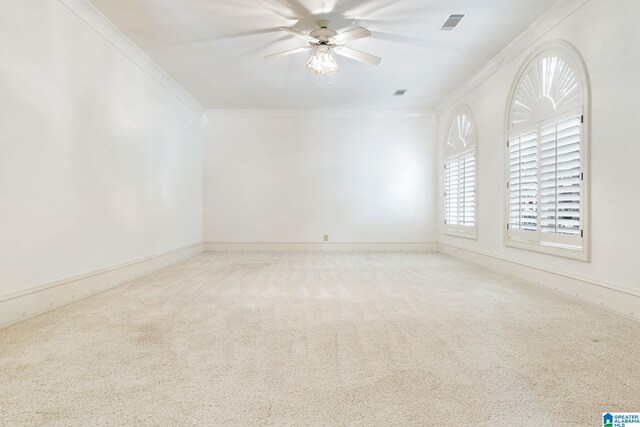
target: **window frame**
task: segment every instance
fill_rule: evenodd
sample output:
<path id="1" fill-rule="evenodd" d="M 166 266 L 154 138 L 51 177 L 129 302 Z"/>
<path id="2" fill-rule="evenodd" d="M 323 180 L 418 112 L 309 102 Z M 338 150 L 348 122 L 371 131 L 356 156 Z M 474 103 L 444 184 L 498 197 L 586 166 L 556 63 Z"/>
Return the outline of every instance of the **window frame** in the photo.
<path id="1" fill-rule="evenodd" d="M 474 117 L 470 109 L 467 105 L 461 105 L 454 109 L 447 123 L 448 123 L 444 137 L 443 169 L 443 187 L 442 194 L 443 206 L 442 213 L 444 217 L 444 234 L 450 236 L 465 238 L 474 240 L 478 240 L 478 221 L 479 213 L 478 196 L 479 192 L 478 167 L 478 138 L 476 122 Z M 447 223 L 447 190 L 446 169 L 448 164 L 453 161 L 457 161 L 468 156 L 473 154 L 474 164 L 474 201 L 475 205 L 474 214 L 474 226 L 467 225 L 451 224 Z M 469 148 L 457 153 L 450 155 L 447 154 L 447 149 L 449 137 L 453 126 L 455 122 L 460 115 L 465 115 L 470 122 L 473 130 L 474 138 L 473 142 Z"/>
<path id="2" fill-rule="evenodd" d="M 505 193 L 504 242 L 506 246 L 585 261 L 590 261 L 590 121 L 590 86 L 586 68 L 581 57 L 572 45 L 562 40 L 558 40 L 543 45 L 530 54 L 520 68 L 511 88 L 505 115 Z M 534 231 L 509 230 L 510 219 L 509 158 L 509 141 L 517 136 L 535 132 L 538 164 L 540 164 L 541 142 L 541 130 L 547 126 L 577 116 L 581 117 L 580 164 L 581 179 L 580 184 L 580 216 L 581 236 L 574 239 L 569 236 L 543 232 L 540 225 L 540 199 L 541 175 L 539 166 L 537 172 L 538 198 L 538 229 Z M 566 61 L 579 78 L 582 88 L 582 106 L 570 105 L 554 111 L 553 115 L 521 125 L 511 126 L 512 111 L 520 82 L 533 65 L 544 58 L 556 56 Z"/>

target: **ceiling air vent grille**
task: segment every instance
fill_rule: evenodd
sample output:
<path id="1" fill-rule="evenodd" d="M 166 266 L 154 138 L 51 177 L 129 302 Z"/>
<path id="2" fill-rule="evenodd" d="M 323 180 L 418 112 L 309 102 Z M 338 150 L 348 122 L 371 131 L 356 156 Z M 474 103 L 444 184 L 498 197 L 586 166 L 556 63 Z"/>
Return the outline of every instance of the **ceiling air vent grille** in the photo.
<path id="1" fill-rule="evenodd" d="M 405 95 L 405 94 L 407 90 L 405 89 L 398 89 L 395 93 L 394 95 L 397 96 L 401 96 Z"/>
<path id="2" fill-rule="evenodd" d="M 442 25 L 440 29 L 442 31 L 453 31 L 460 23 L 464 18 L 467 15 L 459 13 L 458 13 L 454 13 L 449 15 L 449 16 L 446 20 Z"/>

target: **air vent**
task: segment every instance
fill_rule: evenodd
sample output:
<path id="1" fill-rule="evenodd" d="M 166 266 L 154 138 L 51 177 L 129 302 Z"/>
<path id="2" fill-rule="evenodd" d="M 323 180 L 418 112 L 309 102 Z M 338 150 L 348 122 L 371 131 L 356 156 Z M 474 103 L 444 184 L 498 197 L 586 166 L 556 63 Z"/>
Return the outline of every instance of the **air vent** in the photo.
<path id="1" fill-rule="evenodd" d="M 465 14 L 457 13 L 453 13 L 449 15 L 449 16 L 443 24 L 440 29 L 442 31 L 453 31 L 460 23 L 464 18 L 466 16 Z"/>
<path id="2" fill-rule="evenodd" d="M 400 89 L 396 91 L 394 96 L 403 96 L 406 92 L 408 90 L 404 89 Z"/>

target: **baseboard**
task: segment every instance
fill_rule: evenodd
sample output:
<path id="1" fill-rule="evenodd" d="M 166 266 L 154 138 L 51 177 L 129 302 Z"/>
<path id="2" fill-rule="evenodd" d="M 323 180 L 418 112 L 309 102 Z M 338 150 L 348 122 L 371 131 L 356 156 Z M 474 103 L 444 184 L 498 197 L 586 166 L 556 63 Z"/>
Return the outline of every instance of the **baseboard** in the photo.
<path id="1" fill-rule="evenodd" d="M 437 251 L 437 244 L 434 242 L 420 242 L 354 243 L 320 242 L 318 243 L 308 242 L 204 242 L 204 251 L 216 252 L 235 251 L 239 252 L 246 251 L 314 251 L 318 252 L 331 251 L 343 251 L 382 252 L 433 252 Z"/>
<path id="2" fill-rule="evenodd" d="M 139 278 L 193 256 L 202 252 L 202 244 L 198 243 L 116 266 L 69 278 L 0 297 L 0 328 L 2 328 L 53 309 Z"/>
<path id="3" fill-rule="evenodd" d="M 640 321 L 640 294 L 610 285 L 549 270 L 501 257 L 447 244 L 431 242 L 409 243 L 252 243 L 206 242 L 202 244 L 195 244 L 109 268 L 47 284 L 16 293 L 0 297 L 0 329 L 53 309 L 139 278 L 205 251 L 215 252 L 232 251 L 342 251 L 381 252 L 432 252 L 436 251 L 481 265 L 489 269 L 518 279 L 604 308 Z"/>
<path id="4" fill-rule="evenodd" d="M 495 255 L 480 252 L 452 245 L 440 243 L 438 247 L 439 252 L 475 263 L 489 269 L 518 279 L 525 282 L 548 289 L 609 310 L 636 320 L 640 320 L 640 294 L 633 291 L 589 279 L 575 277 L 566 273 L 551 270 L 531 265 Z"/>

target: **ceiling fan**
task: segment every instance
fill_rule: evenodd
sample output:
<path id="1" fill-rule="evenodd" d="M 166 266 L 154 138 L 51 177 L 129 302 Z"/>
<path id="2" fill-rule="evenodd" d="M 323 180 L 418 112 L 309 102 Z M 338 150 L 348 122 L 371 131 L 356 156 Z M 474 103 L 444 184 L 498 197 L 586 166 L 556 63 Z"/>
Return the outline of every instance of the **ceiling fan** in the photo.
<path id="1" fill-rule="evenodd" d="M 338 65 L 332 53 L 371 65 L 377 65 L 381 63 L 382 58 L 344 46 L 345 43 L 372 36 L 367 29 L 360 27 L 345 31 L 340 33 L 329 28 L 329 22 L 325 20 L 318 21 L 319 28 L 307 34 L 292 28 L 282 27 L 279 29 L 307 41 L 309 45 L 279 53 L 266 56 L 265 59 L 274 59 L 286 56 L 315 50 L 314 54 L 307 63 L 307 68 L 311 71 L 318 75 L 326 75 L 338 71 Z"/>

